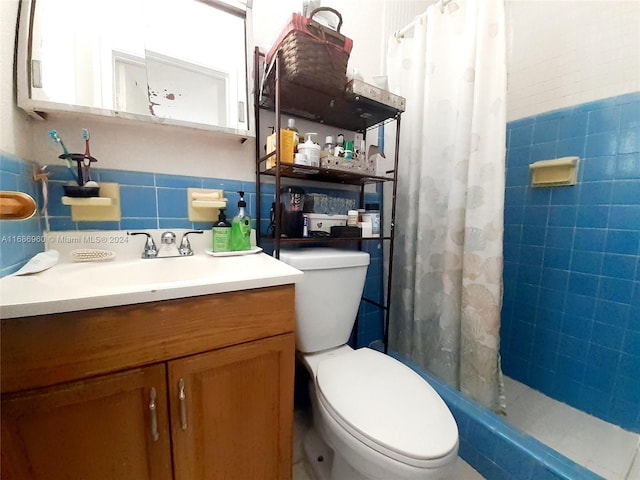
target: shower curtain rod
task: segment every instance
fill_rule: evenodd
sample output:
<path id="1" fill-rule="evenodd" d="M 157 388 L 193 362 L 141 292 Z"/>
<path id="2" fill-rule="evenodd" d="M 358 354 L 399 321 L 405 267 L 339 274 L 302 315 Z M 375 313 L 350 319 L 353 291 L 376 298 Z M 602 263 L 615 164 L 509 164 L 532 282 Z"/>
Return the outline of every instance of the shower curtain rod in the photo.
<path id="1" fill-rule="evenodd" d="M 415 19 L 412 21 L 407 25 L 395 33 L 394 32 L 394 37 L 398 38 L 402 38 L 415 27 L 416 21 Z M 454 0 L 439 0 L 441 11 L 444 11 L 444 9 L 449 3 L 453 1 Z"/>

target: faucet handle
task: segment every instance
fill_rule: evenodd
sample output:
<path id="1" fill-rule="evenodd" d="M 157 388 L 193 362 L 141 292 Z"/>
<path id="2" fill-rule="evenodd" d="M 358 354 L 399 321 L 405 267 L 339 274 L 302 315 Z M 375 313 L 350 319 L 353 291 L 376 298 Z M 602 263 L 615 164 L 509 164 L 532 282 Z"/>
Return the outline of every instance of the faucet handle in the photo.
<path id="1" fill-rule="evenodd" d="M 189 256 L 194 255 L 187 235 L 194 234 L 201 234 L 204 232 L 201 230 L 191 230 L 193 231 L 188 231 L 183 234 L 180 244 L 179 248 L 179 252 L 181 256 Z"/>
<path id="2" fill-rule="evenodd" d="M 142 258 L 155 258 L 158 254 L 158 250 L 152 237 L 149 233 L 145 232 L 127 232 L 127 235 L 146 235 L 147 237 L 143 251 Z"/>

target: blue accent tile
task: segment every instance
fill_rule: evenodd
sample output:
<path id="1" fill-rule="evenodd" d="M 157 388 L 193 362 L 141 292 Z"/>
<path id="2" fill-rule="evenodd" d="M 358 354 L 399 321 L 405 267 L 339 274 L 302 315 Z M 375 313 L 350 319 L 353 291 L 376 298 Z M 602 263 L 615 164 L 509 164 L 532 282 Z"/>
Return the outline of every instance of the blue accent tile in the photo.
<path id="1" fill-rule="evenodd" d="M 633 282 L 616 278 L 602 277 L 600 280 L 600 286 L 598 294 L 600 298 L 607 300 L 628 304 L 631 300 L 633 288 Z"/>
<path id="2" fill-rule="evenodd" d="M 245 182 L 237 181 L 233 180 L 213 179 L 209 179 L 205 178 L 203 181 L 203 188 L 210 189 L 223 189 L 226 198 L 228 193 L 232 193 L 237 194 L 238 191 L 245 191 Z M 267 193 L 268 190 L 271 189 L 270 193 L 275 193 L 275 187 L 271 185 L 263 185 L 262 188 L 261 193 Z M 252 192 L 246 191 L 246 193 L 256 193 L 254 188 Z"/>
<path id="3" fill-rule="evenodd" d="M 606 241 L 607 229 L 580 228 L 575 228 L 573 246 L 574 250 L 579 250 L 600 252 L 604 251 Z"/>
<path id="4" fill-rule="evenodd" d="M 623 205 L 640 205 L 640 180 L 626 180 L 615 182 L 612 194 L 612 204 Z M 639 163 L 640 165 L 640 158 Z"/>
<path id="5" fill-rule="evenodd" d="M 157 218 L 123 218 L 120 222 L 120 229 L 130 231 L 155 229 L 159 228 Z"/>
<path id="6" fill-rule="evenodd" d="M 616 174 L 615 174 L 617 179 L 640 179 L 640 153 L 633 153 L 629 154 L 618 155 L 617 159 Z"/>
<path id="7" fill-rule="evenodd" d="M 566 298 L 566 294 L 564 290 L 555 290 L 547 288 L 540 288 L 539 297 L 537 306 L 541 314 L 544 313 L 543 309 L 553 310 L 560 312 L 563 310 Z M 523 281 L 520 277 L 517 281 Z M 537 326 L 542 325 L 538 321 Z"/>
<path id="8" fill-rule="evenodd" d="M 578 209 L 576 206 L 555 206 L 548 209 L 548 226 L 557 226 L 572 227 L 576 225 L 576 221 L 577 217 Z"/>
<path id="9" fill-rule="evenodd" d="M 617 376 L 614 391 L 615 397 L 630 402 L 635 403 L 636 405 L 640 404 L 640 379 L 624 376 Z"/>
<path id="10" fill-rule="evenodd" d="M 625 326 L 630 315 L 630 306 L 626 304 L 608 301 L 602 299 L 598 299 L 596 305 L 595 319 L 599 322 L 622 327 Z"/>
<path id="11" fill-rule="evenodd" d="M 192 224 L 188 219 L 178 218 L 159 218 L 158 225 L 159 229 L 169 229 L 178 228 L 189 229 L 193 228 Z"/>
<path id="12" fill-rule="evenodd" d="M 602 275 L 604 276 L 622 279 L 632 280 L 636 270 L 637 256 L 628 255 L 606 254 L 603 259 L 602 270 Z"/>
<path id="13" fill-rule="evenodd" d="M 618 154 L 624 154 L 635 153 L 640 152 L 640 128 L 634 128 L 620 131 L 618 142 Z"/>
<path id="14" fill-rule="evenodd" d="M 615 131 L 619 128 L 621 111 L 621 106 L 613 106 L 610 107 L 592 111 L 589 114 L 588 134 L 595 134 Z"/>
<path id="15" fill-rule="evenodd" d="M 572 255 L 571 266 L 571 270 L 575 272 L 586 273 L 598 275 L 600 274 L 604 255 L 598 252 L 578 252 Z"/>
<path id="16" fill-rule="evenodd" d="M 537 144 L 547 142 L 552 142 L 556 140 L 558 136 L 559 127 L 560 119 L 553 119 L 548 121 L 535 123 L 533 129 L 532 143 Z"/>
<path id="17" fill-rule="evenodd" d="M 544 160 L 553 159 L 557 157 L 556 153 L 557 147 L 557 143 L 555 142 L 538 143 L 531 145 L 530 161 L 532 163 L 537 161 Z"/>
<path id="18" fill-rule="evenodd" d="M 576 316 L 586 318 L 593 318 L 595 313 L 596 305 L 596 299 L 592 296 L 586 296 L 578 294 L 570 293 L 567 296 L 566 311 Z"/>
<path id="19" fill-rule="evenodd" d="M 584 137 L 577 137 L 573 138 L 569 138 L 558 141 L 556 149 L 556 156 L 560 157 L 576 156 L 582 159 L 585 155 L 585 141 Z"/>
<path id="20" fill-rule="evenodd" d="M 620 125 L 620 129 L 623 130 L 635 128 L 640 128 L 640 102 L 633 102 L 622 105 L 621 110 Z"/>
<path id="21" fill-rule="evenodd" d="M 606 253 L 613 253 L 631 255 L 638 255 L 638 247 L 640 240 L 640 232 L 627 230 L 609 230 L 607 234 L 606 245 Z"/>
<path id="22" fill-rule="evenodd" d="M 507 153 L 506 158 L 506 164 L 508 168 L 519 167 L 527 167 L 530 163 L 530 146 L 526 146 L 517 148 L 510 147 Z"/>
<path id="23" fill-rule="evenodd" d="M 613 186 L 611 182 L 587 182 L 581 185 L 579 201 L 581 205 L 590 205 L 611 204 L 611 199 Z"/>
<path id="24" fill-rule="evenodd" d="M 640 205 L 628 206 L 612 205 L 610 208 L 608 227 L 612 229 L 640 230 Z"/>
<path id="25" fill-rule="evenodd" d="M 544 261 L 543 265 L 547 268 L 552 268 L 564 270 L 568 270 L 570 264 L 571 256 L 571 250 L 567 248 L 560 249 L 558 248 L 549 248 L 547 247 L 544 252 Z"/>
<path id="26" fill-rule="evenodd" d="M 612 351 L 616 356 L 616 364 L 617 362 L 617 356 L 619 356 L 619 349 L 621 348 L 624 336 L 624 329 L 607 323 L 601 323 L 596 321 L 593 325 L 591 339 L 592 347 L 597 346 L 606 347 L 614 350 Z M 603 362 L 599 361 L 595 364 L 601 367 L 607 366 Z M 589 360 L 597 358 L 590 350 Z M 617 365 L 611 365 L 610 368 L 614 367 Z"/>
<path id="27" fill-rule="evenodd" d="M 536 245 L 541 246 L 545 244 L 546 232 L 546 228 L 539 226 L 533 226 L 525 225 L 522 229 L 522 245 Z"/>
<path id="28" fill-rule="evenodd" d="M 504 219 L 505 225 L 522 225 L 524 218 L 524 206 L 505 206 L 504 213 Z"/>
<path id="29" fill-rule="evenodd" d="M 632 355 L 638 355 L 640 351 L 640 332 L 627 330 L 624 340 L 623 345 L 623 352 Z"/>
<path id="30" fill-rule="evenodd" d="M 569 272 L 565 270 L 562 270 L 550 268 L 544 268 L 542 272 L 542 285 L 547 288 L 559 291 L 563 291 L 566 290 L 568 284 Z"/>
<path id="31" fill-rule="evenodd" d="M 574 112 L 560 120 L 559 127 L 559 138 L 562 139 L 577 137 L 582 139 L 586 136 L 589 112 Z"/>
<path id="32" fill-rule="evenodd" d="M 568 290 L 571 293 L 588 296 L 595 296 L 598 289 L 599 278 L 594 275 L 585 274 L 572 272 L 570 275 Z"/>
<path id="33" fill-rule="evenodd" d="M 583 206 L 579 206 L 576 221 L 576 226 L 581 227 L 602 228 L 606 228 L 608 220 L 609 206 Z"/>
<path id="34" fill-rule="evenodd" d="M 578 201 L 579 197 L 580 189 L 578 186 L 567 186 L 565 187 L 557 187 L 550 189 L 551 197 L 550 204 L 556 206 L 556 205 L 563 206 L 575 205 Z"/>
<path id="35" fill-rule="evenodd" d="M 521 253 L 522 256 L 521 261 L 522 264 L 539 266 L 543 264 L 544 252 L 544 248 L 537 246 L 523 246 Z"/>
<path id="36" fill-rule="evenodd" d="M 558 367 L 569 373 L 571 378 L 578 380 L 580 376 L 577 370 L 575 370 L 576 361 L 583 362 L 587 359 L 588 345 L 588 340 L 576 338 L 568 335 L 562 335 L 560 340 Z M 563 356 L 568 357 L 568 360 L 563 360 Z M 582 366 L 582 373 L 584 373 L 584 363 Z"/>
<path id="37" fill-rule="evenodd" d="M 507 169 L 506 174 L 506 180 L 508 185 L 513 186 L 525 186 L 529 185 L 530 181 L 530 175 L 528 166 L 524 166 L 520 167 L 511 167 Z"/>
<path id="38" fill-rule="evenodd" d="M 548 227 L 546 230 L 546 244 L 553 245 L 561 245 L 569 247 L 573 244 L 574 232 L 574 228 L 562 227 Z"/>
<path id="39" fill-rule="evenodd" d="M 151 187 L 120 186 L 121 210 L 122 217 L 129 217 L 148 218 L 150 217 L 157 218 L 156 189 Z"/>
<path id="40" fill-rule="evenodd" d="M 616 174 L 617 158 L 616 156 L 608 156 L 604 157 L 597 157 L 586 159 L 582 159 L 578 168 L 582 171 L 582 181 L 597 181 L 610 180 L 614 179 Z"/>
<path id="41" fill-rule="evenodd" d="M 590 338 L 593 321 L 589 319 L 572 315 L 566 315 L 562 324 L 562 333 L 568 336 L 587 341 Z"/>
<path id="42" fill-rule="evenodd" d="M 99 170 L 99 182 L 111 182 L 120 184 L 122 189 L 122 185 L 150 186 L 154 186 L 154 174 L 143 172 L 134 172 L 114 170 Z M 94 169 L 92 167 L 91 171 L 93 176 Z"/>
<path id="43" fill-rule="evenodd" d="M 105 230 L 120 230 L 120 225 L 118 221 L 84 221 L 82 222 L 77 222 L 77 228 L 79 231 L 90 230 L 94 231 Z"/>
<path id="44" fill-rule="evenodd" d="M 510 133 L 509 138 L 510 141 L 509 148 L 514 148 L 523 146 L 527 146 L 531 145 L 532 141 L 533 133 L 533 125 L 527 125 L 523 126 L 510 129 Z"/>
<path id="45" fill-rule="evenodd" d="M 155 174 L 155 185 L 158 187 L 183 188 L 202 188 L 203 182 L 202 178 L 196 177 L 160 174 Z"/>
<path id="46" fill-rule="evenodd" d="M 591 135 L 587 135 L 586 140 L 585 155 L 587 158 L 618 154 L 618 137 L 616 133 L 613 133 L 606 133 Z"/>
<path id="47" fill-rule="evenodd" d="M 188 216 L 188 208 L 187 193 L 185 189 L 169 188 L 157 188 L 158 208 L 158 216 L 160 219 L 165 218 L 182 218 L 186 219 Z"/>

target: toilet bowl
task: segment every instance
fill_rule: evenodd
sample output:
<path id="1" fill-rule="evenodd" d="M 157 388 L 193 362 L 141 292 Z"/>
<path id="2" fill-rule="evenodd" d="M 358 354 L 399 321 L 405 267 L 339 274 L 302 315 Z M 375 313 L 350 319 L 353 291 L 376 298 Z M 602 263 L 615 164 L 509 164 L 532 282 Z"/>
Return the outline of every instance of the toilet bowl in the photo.
<path id="1" fill-rule="evenodd" d="M 354 323 L 363 289 L 370 256 L 365 252 L 330 249 L 281 250 L 280 259 L 305 272 L 303 279 L 296 287 L 297 355 L 310 373 L 310 392 L 313 414 L 313 428 L 310 433 L 313 441 L 304 440 L 307 458 L 320 480 L 402 480 L 435 479 L 446 476 L 457 458 L 458 434 L 456 423 L 445 403 L 422 377 L 402 363 L 380 352 L 367 348 L 353 349 L 346 345 Z"/>

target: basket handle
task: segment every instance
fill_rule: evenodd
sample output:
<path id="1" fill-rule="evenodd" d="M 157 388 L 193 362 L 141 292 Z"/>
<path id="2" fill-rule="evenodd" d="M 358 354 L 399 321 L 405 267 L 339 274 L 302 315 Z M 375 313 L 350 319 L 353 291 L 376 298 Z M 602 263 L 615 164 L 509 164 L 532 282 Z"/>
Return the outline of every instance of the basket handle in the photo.
<path id="1" fill-rule="evenodd" d="M 309 18 L 312 19 L 315 14 L 321 11 L 328 11 L 334 14 L 338 17 L 339 21 L 336 31 L 339 33 L 342 25 L 343 21 L 341 14 L 336 10 L 332 8 L 328 7 L 320 7 L 315 9 L 309 14 Z"/>

